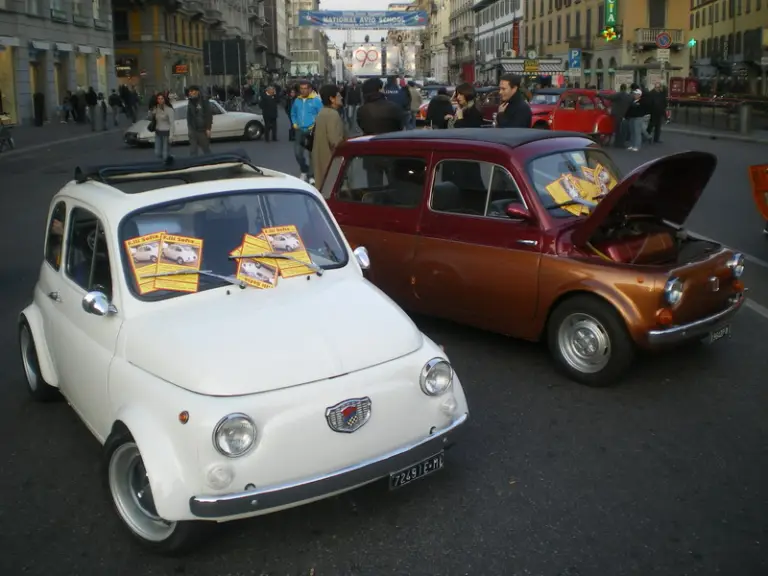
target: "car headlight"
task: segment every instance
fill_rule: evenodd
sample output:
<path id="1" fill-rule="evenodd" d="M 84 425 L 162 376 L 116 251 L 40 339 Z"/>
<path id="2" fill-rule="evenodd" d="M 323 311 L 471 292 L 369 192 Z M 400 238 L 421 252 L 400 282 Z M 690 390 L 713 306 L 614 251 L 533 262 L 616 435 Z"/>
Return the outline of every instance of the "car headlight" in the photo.
<path id="1" fill-rule="evenodd" d="M 256 438 L 256 427 L 252 420 L 245 414 L 238 413 L 234 413 L 225 417 L 216 425 L 213 435 L 213 443 L 216 450 L 223 455 L 229 457 L 238 457 L 243 455 L 249 451 L 254 445 Z"/>
<path id="2" fill-rule="evenodd" d="M 739 253 L 735 253 L 728 261 L 727 265 L 731 270 L 734 277 L 738 279 L 743 275 L 745 266 L 745 258 L 743 254 Z"/>
<path id="3" fill-rule="evenodd" d="M 425 364 L 421 372 L 420 379 L 420 386 L 422 391 L 429 396 L 439 396 L 449 389 L 452 385 L 454 372 L 450 363 L 446 360 L 442 358 L 433 358 Z"/>
<path id="4" fill-rule="evenodd" d="M 664 290 L 664 295 L 666 300 L 669 305 L 676 305 L 680 300 L 683 294 L 683 284 L 681 280 L 677 278 L 672 278 L 667 281 Z"/>

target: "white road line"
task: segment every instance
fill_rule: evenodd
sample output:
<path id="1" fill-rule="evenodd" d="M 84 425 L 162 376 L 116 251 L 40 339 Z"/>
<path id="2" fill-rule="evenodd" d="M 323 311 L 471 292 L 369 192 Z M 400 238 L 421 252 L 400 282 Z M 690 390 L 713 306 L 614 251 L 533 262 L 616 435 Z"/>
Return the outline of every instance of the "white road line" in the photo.
<path id="1" fill-rule="evenodd" d="M 749 308 L 754 312 L 761 316 L 768 321 L 768 308 L 762 305 L 751 299 L 747 299 L 744 305 Z"/>
<path id="2" fill-rule="evenodd" d="M 768 269 L 768 261 L 756 257 L 736 248 L 725 246 L 728 248 L 739 252 L 743 254 L 746 259 L 751 262 L 760 266 Z M 716 243 L 722 243 L 707 236 L 699 233 L 691 229 L 691 232 L 696 235 L 705 240 Z"/>

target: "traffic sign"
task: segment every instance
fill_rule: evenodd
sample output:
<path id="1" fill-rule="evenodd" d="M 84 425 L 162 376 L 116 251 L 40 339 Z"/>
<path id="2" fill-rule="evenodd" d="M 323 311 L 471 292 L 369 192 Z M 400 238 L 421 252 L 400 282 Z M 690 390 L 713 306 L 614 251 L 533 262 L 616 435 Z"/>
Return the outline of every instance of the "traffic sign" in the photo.
<path id="1" fill-rule="evenodd" d="M 658 48 L 656 51 L 656 58 L 658 62 L 669 62 L 670 54 L 670 49 L 666 48 Z"/>
<path id="2" fill-rule="evenodd" d="M 568 59 L 570 69 L 581 69 L 582 53 L 582 49 L 570 49 L 569 52 L 569 61 Z"/>
<path id="3" fill-rule="evenodd" d="M 672 40 L 671 35 L 667 32 L 660 32 L 656 37 L 656 46 L 662 49 L 666 49 L 670 48 L 672 44 Z"/>

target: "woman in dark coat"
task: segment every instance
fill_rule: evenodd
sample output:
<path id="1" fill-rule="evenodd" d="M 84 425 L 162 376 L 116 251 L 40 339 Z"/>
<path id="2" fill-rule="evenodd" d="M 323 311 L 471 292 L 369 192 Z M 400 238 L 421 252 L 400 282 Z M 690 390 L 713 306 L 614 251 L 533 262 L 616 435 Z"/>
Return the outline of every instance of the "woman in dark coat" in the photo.
<path id="1" fill-rule="evenodd" d="M 454 114 L 450 114 L 445 116 L 449 128 L 478 128 L 483 126 L 483 116 L 481 111 L 475 106 L 476 92 L 473 86 L 469 83 L 464 83 L 456 88 L 456 99 L 458 104 L 458 108 Z"/>
<path id="2" fill-rule="evenodd" d="M 444 129 L 447 127 L 446 116 L 453 114 L 453 107 L 451 99 L 448 95 L 446 88 L 440 87 L 435 97 L 431 99 L 427 108 L 426 119 L 426 125 L 436 129 Z"/>

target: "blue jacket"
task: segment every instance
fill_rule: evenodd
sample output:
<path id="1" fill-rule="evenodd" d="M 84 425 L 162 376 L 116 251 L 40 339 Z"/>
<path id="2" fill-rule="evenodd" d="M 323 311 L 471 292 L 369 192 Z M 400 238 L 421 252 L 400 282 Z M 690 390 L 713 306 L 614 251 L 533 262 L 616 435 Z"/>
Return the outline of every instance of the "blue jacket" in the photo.
<path id="1" fill-rule="evenodd" d="M 382 90 L 386 99 L 398 105 L 401 109 L 406 110 L 408 109 L 410 103 L 406 94 L 402 87 L 396 84 L 392 84 L 388 83 Z"/>
<path id="2" fill-rule="evenodd" d="M 297 126 L 299 130 L 305 131 L 312 127 L 315 123 L 317 115 L 323 106 L 320 97 L 313 90 L 307 98 L 299 96 L 294 100 L 291 109 L 291 120 L 292 124 Z"/>

